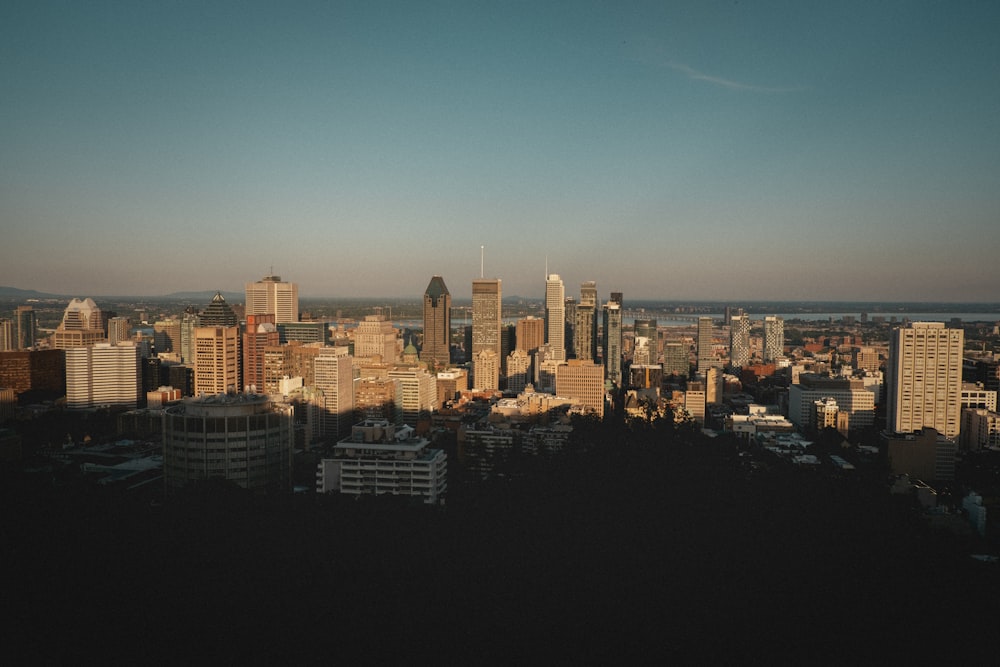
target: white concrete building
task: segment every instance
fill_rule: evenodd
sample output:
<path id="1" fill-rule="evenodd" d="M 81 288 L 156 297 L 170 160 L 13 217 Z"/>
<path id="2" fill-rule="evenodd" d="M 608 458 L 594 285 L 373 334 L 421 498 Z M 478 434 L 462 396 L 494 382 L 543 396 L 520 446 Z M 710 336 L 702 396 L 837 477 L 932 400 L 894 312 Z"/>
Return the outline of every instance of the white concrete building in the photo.
<path id="1" fill-rule="evenodd" d="M 447 456 L 443 450 L 430 448 L 427 438 L 415 437 L 413 427 L 405 426 L 398 429 L 387 420 L 371 419 L 354 425 L 350 436 L 338 442 L 334 449 L 334 456 L 320 461 L 317 468 L 317 493 L 337 492 L 356 496 L 388 494 L 414 496 L 429 504 L 442 502 L 447 486 Z"/>
<path id="2" fill-rule="evenodd" d="M 66 377 L 67 407 L 73 409 L 84 409 L 109 406 L 137 407 L 141 395 L 140 349 L 133 341 L 114 345 L 107 343 L 98 343 L 92 346 L 66 349 Z"/>

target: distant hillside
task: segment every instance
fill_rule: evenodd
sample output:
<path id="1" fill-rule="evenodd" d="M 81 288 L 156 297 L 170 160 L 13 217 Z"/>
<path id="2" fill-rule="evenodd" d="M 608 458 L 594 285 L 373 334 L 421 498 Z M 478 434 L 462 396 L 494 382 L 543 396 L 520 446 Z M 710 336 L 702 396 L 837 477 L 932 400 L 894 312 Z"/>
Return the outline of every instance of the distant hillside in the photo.
<path id="1" fill-rule="evenodd" d="M 63 295 L 58 295 L 40 292 L 35 290 L 28 290 L 5 286 L 0 286 L 0 298 L 12 298 L 25 299 L 34 298 L 41 299 L 56 298 Z"/>

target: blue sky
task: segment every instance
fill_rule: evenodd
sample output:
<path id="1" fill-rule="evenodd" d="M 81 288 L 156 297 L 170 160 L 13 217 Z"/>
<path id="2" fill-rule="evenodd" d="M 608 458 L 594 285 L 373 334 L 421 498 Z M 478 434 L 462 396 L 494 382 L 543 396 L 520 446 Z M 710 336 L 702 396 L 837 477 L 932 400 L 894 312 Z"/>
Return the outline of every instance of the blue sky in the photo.
<path id="1" fill-rule="evenodd" d="M 450 2 L 438 3 L 4 2 L 0 11 L 0 284 L 88 296 L 212 289 L 236 290 L 273 270 L 311 296 L 407 296 L 420 294 L 433 274 L 441 274 L 456 297 L 468 297 L 484 244 L 486 275 L 501 278 L 505 295 L 542 296 L 546 260 L 575 296 L 583 280 L 596 280 L 602 300 L 613 290 L 638 299 L 1000 300 L 1000 4 L 992 2 L 743 2 Z"/>

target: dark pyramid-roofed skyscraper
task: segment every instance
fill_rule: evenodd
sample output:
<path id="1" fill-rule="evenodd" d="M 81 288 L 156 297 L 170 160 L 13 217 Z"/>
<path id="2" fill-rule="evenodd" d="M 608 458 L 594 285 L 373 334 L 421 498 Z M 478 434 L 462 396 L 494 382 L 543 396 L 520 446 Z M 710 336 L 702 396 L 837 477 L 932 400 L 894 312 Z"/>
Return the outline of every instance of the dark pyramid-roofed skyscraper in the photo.
<path id="1" fill-rule="evenodd" d="M 438 369 L 448 366 L 450 359 L 451 331 L 451 296 L 441 276 L 433 276 L 424 294 L 423 316 L 424 332 L 423 345 L 420 355 L 421 360 Z"/>
<path id="2" fill-rule="evenodd" d="M 238 319 L 235 313 L 221 294 L 221 292 L 217 292 L 212 301 L 200 314 L 200 326 L 205 327 L 215 327 L 222 326 L 226 327 L 238 325 Z"/>

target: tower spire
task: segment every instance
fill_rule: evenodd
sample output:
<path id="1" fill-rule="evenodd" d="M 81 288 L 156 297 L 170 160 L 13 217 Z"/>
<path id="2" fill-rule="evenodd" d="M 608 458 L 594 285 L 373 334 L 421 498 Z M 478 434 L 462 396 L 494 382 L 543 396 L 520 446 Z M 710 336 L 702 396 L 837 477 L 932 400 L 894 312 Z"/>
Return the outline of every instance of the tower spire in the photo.
<path id="1" fill-rule="evenodd" d="M 481 278 L 484 278 L 484 250 L 485 246 L 481 244 Z"/>

